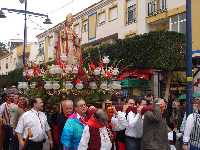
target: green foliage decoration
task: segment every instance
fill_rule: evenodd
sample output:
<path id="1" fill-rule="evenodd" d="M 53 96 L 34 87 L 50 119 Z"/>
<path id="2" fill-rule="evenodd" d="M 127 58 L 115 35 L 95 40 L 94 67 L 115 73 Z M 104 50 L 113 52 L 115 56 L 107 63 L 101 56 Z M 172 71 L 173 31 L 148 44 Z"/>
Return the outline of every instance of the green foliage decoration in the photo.
<path id="1" fill-rule="evenodd" d="M 146 33 L 142 35 L 138 35 L 132 38 L 122 39 L 124 40 L 118 40 L 112 44 L 105 44 L 97 46 L 93 48 L 86 48 L 83 54 L 85 66 L 89 62 L 95 62 L 95 60 L 104 55 L 109 55 L 112 63 L 121 61 L 120 65 L 122 69 L 123 68 L 148 68 L 159 69 L 165 71 L 171 71 L 183 69 L 185 68 L 185 35 L 180 33 L 175 32 L 163 31 L 158 32 L 154 32 Z"/>

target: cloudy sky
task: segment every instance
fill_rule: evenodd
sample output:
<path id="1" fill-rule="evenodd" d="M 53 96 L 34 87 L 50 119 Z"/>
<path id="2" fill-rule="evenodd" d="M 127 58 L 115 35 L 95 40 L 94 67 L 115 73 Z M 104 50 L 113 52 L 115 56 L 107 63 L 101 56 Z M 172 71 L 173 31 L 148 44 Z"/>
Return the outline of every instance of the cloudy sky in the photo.
<path id="1" fill-rule="evenodd" d="M 28 16 L 27 27 L 28 25 L 27 31 L 28 29 L 28 41 L 36 41 L 36 40 L 35 36 L 40 33 L 53 26 L 63 21 L 68 13 L 70 13 L 74 14 L 95 3 L 101 0 L 27 0 L 28 2 L 28 11 L 32 11 L 38 13 L 49 14 L 50 19 L 54 23 L 51 25 L 45 25 L 43 24 L 44 18 L 35 17 L 31 16 Z M 6 13 L 7 18 L 0 18 L 0 41 L 2 42 L 6 42 L 10 39 L 23 39 L 24 16 L 22 14 L 10 13 L 4 11 L 5 15 Z M 24 9 L 24 4 L 22 4 L 17 0 L 0 0 L 0 8 L 22 9 Z"/>

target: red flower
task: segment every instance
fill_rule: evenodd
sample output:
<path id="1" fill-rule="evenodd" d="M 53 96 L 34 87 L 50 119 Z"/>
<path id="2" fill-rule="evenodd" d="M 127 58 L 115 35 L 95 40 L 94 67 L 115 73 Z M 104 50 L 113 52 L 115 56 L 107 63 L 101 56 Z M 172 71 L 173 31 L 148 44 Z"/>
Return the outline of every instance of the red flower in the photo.
<path id="1" fill-rule="evenodd" d="M 110 78 L 112 77 L 112 72 L 108 71 L 105 73 L 105 78 L 109 79 Z"/>
<path id="2" fill-rule="evenodd" d="M 95 64 L 92 63 L 90 64 L 89 65 L 90 70 L 95 70 L 96 67 Z"/>
<path id="3" fill-rule="evenodd" d="M 59 65 L 62 69 L 65 68 L 65 64 L 61 61 L 60 60 Z"/>
<path id="4" fill-rule="evenodd" d="M 79 79 L 78 78 L 75 82 L 76 84 L 81 83 L 81 80 Z"/>
<path id="5" fill-rule="evenodd" d="M 38 77 L 41 73 L 41 71 L 39 67 L 35 64 L 34 66 L 33 64 L 33 73 L 35 77 Z"/>

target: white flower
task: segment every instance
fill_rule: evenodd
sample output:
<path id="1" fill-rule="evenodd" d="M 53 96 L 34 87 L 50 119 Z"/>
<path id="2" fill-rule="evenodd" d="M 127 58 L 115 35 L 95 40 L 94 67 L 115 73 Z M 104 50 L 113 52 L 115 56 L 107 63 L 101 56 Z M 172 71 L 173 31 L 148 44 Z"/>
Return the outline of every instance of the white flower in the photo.
<path id="1" fill-rule="evenodd" d="M 73 69 L 72 73 L 77 74 L 78 72 L 78 66 L 74 66 Z"/>
<path id="2" fill-rule="evenodd" d="M 112 71 L 113 75 L 115 76 L 119 74 L 119 69 L 118 68 L 114 68 Z"/>
<path id="3" fill-rule="evenodd" d="M 79 83 L 77 83 L 76 86 L 77 89 L 83 89 L 83 83 L 81 82 Z"/>
<path id="4" fill-rule="evenodd" d="M 70 65 L 66 65 L 65 69 L 66 73 L 72 72 L 72 66 Z"/>
<path id="5" fill-rule="evenodd" d="M 102 60 L 102 61 L 104 64 L 108 64 L 110 62 L 109 57 L 110 56 L 104 56 Z"/>
<path id="6" fill-rule="evenodd" d="M 94 70 L 94 75 L 100 75 L 101 71 L 101 69 L 102 68 L 98 67 Z"/>

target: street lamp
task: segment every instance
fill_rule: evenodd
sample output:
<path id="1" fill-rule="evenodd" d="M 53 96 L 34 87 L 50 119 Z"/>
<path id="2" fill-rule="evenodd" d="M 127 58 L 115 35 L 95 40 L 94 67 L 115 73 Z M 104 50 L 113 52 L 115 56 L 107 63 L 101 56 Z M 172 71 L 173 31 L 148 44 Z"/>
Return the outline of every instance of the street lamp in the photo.
<path id="1" fill-rule="evenodd" d="M 6 17 L 3 11 L 1 9 L 0 11 L 0 18 L 6 18 Z"/>
<path id="2" fill-rule="evenodd" d="M 51 20 L 47 17 L 43 23 L 46 24 L 52 24 Z"/>
<path id="3" fill-rule="evenodd" d="M 20 0 L 20 3 L 25 3 L 25 9 L 23 10 L 11 9 L 5 8 L 1 8 L 0 11 L 0 18 L 6 18 L 6 17 L 3 11 L 8 11 L 10 13 L 14 12 L 18 14 L 23 14 L 25 18 L 24 19 L 24 39 L 23 54 L 23 64 L 27 63 L 26 62 L 26 55 L 25 57 L 26 53 L 25 55 L 26 51 L 27 39 L 27 14 L 31 15 L 32 16 L 38 17 L 38 16 L 42 17 L 46 17 L 45 21 L 42 23 L 47 24 L 52 24 L 51 20 L 49 19 L 48 15 L 39 13 L 31 12 L 32 11 L 27 11 L 27 0 Z"/>

